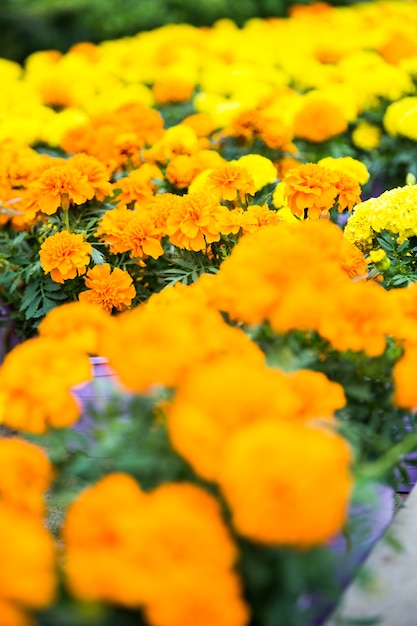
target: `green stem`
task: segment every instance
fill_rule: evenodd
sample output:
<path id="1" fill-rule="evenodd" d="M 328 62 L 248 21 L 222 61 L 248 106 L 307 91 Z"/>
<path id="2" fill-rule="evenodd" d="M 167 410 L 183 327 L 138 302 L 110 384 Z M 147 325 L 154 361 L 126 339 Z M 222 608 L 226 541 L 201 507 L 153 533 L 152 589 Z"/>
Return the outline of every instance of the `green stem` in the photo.
<path id="1" fill-rule="evenodd" d="M 417 429 L 416 429 L 405 436 L 400 442 L 396 444 L 381 458 L 375 461 L 367 463 L 359 469 L 361 475 L 368 478 L 377 478 L 382 476 L 394 467 L 398 462 L 402 458 L 417 447 Z"/>
<path id="2" fill-rule="evenodd" d="M 70 231 L 69 215 L 69 211 L 68 210 L 64 210 L 62 211 L 63 217 L 63 221 L 65 226 L 68 231 Z"/>

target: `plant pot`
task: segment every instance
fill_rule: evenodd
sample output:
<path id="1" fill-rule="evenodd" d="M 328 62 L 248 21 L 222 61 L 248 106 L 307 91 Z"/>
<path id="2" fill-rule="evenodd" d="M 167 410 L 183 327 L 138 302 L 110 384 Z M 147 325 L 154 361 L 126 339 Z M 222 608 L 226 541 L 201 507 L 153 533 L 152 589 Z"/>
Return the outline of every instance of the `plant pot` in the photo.
<path id="1" fill-rule="evenodd" d="M 108 366 L 108 360 L 104 357 L 90 357 L 93 370 L 93 376 L 92 380 L 73 387 L 72 393 L 81 405 L 81 415 L 79 419 L 73 427 L 79 433 L 91 436 L 95 425 L 95 417 L 104 411 L 106 407 L 111 400 L 120 389 L 116 373 Z"/>
<path id="2" fill-rule="evenodd" d="M 348 522 L 348 533 L 338 535 L 328 543 L 332 554 L 332 572 L 334 576 L 334 592 L 330 595 L 324 593 L 314 593 L 301 598 L 302 611 L 306 614 L 308 626 L 322 626 L 330 615 L 335 609 L 343 592 L 355 577 L 360 567 L 367 558 L 375 545 L 381 538 L 392 522 L 394 514 L 394 491 L 390 486 L 382 484 L 371 484 L 361 496 L 361 501 L 354 501 L 350 508 Z"/>

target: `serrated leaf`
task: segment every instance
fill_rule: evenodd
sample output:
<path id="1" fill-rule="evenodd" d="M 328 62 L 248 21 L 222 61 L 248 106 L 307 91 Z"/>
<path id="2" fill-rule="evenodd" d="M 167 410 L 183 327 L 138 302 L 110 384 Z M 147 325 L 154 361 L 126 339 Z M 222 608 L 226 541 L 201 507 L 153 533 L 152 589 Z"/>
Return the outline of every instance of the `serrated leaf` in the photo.
<path id="1" fill-rule="evenodd" d="M 25 313 L 25 319 L 27 320 L 39 317 L 43 315 L 43 309 L 42 296 L 38 296 L 38 297 L 34 299 L 28 307 L 24 309 Z"/>
<path id="2" fill-rule="evenodd" d="M 105 261 L 105 257 L 104 256 L 100 251 L 93 247 L 91 257 L 94 263 L 98 265 L 103 265 Z"/>

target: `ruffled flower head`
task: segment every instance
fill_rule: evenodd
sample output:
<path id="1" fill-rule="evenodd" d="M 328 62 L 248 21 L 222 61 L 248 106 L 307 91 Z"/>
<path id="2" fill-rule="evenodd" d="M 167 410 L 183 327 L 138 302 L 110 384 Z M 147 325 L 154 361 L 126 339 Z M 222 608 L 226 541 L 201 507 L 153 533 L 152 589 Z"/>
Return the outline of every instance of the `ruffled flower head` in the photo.
<path id="1" fill-rule="evenodd" d="M 117 267 L 112 269 L 108 263 L 101 265 L 96 265 L 88 271 L 84 280 L 88 289 L 79 294 L 79 301 L 98 305 L 103 308 L 106 312 L 111 313 L 114 308 L 121 311 L 129 307 L 136 294 L 136 290 L 131 277 L 128 272 Z"/>
<path id="2" fill-rule="evenodd" d="M 89 243 L 85 241 L 83 234 L 73 234 L 66 230 L 60 232 L 47 238 L 41 246 L 39 254 L 42 268 L 45 273 L 50 273 L 52 280 L 59 283 L 64 283 L 65 280 L 72 279 L 85 273 L 87 265 L 89 264 L 92 251 L 92 247 Z"/>

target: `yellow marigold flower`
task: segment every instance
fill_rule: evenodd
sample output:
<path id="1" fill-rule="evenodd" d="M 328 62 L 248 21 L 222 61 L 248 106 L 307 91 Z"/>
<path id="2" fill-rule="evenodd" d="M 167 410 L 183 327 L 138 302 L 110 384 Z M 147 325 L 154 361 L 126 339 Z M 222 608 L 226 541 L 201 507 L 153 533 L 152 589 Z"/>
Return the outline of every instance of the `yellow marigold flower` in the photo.
<path id="1" fill-rule="evenodd" d="M 369 259 L 374 265 L 379 266 L 383 269 L 388 269 L 390 262 L 385 251 L 381 248 L 376 250 L 371 250 L 369 253 Z"/>
<path id="2" fill-rule="evenodd" d="M 44 515 L 44 495 L 52 480 L 52 466 L 46 454 L 42 448 L 25 440 L 17 438 L 1 438 L 0 443 L 0 502 L 25 514 Z"/>
<path id="3" fill-rule="evenodd" d="M 63 529 L 66 550 L 65 567 L 68 583 L 73 594 L 84 600 L 103 600 L 132 607 L 142 606 L 150 621 L 165 626 L 180 626 L 185 623 L 197 623 L 203 626 L 245 626 L 249 614 L 241 595 L 241 585 L 233 570 L 237 555 L 237 550 L 222 519 L 218 502 L 204 490 L 191 484 L 165 484 L 148 493 L 143 493 L 130 476 L 123 474 L 111 474 L 85 490 L 69 508 Z"/>
<path id="4" fill-rule="evenodd" d="M 221 199 L 231 201 L 233 201 L 239 198 L 243 201 L 247 195 L 254 195 L 257 190 L 255 183 L 251 174 L 247 168 L 230 163 L 223 166 L 213 169 L 207 177 L 207 188 L 214 193 Z"/>
<path id="5" fill-rule="evenodd" d="M 80 409 L 75 398 L 71 394 L 72 387 L 77 384 L 87 382 L 91 379 L 92 371 L 89 358 L 78 350 L 65 344 L 61 345 L 58 352 L 56 340 L 51 338 L 37 337 L 18 345 L 6 356 L 0 369 L 0 421 L 14 429 L 37 434 L 43 434 L 50 425 L 59 428 L 73 424 L 79 416 Z"/>
<path id="6" fill-rule="evenodd" d="M 264 420 L 247 426 L 238 432 L 229 443 L 224 464 L 220 471 L 220 486 L 232 511 L 233 523 L 238 533 L 252 540 L 263 543 L 304 548 L 322 544 L 339 532 L 346 521 L 353 481 L 350 470 L 352 455 L 346 440 L 327 429 L 279 421 Z M 317 490 L 325 483 L 326 489 L 319 508 L 316 502 Z"/>
<path id="7" fill-rule="evenodd" d="M 306 99 L 301 108 L 294 117 L 294 136 L 316 143 L 325 141 L 346 131 L 348 127 L 346 117 L 342 109 L 327 99 L 321 99 Z"/>
<path id="8" fill-rule="evenodd" d="M 241 157 L 238 160 L 230 162 L 248 170 L 252 176 L 257 190 L 259 190 L 269 184 L 275 183 L 277 180 L 277 171 L 275 166 L 271 160 L 261 155 L 255 154 L 248 154 Z"/>
<path id="9" fill-rule="evenodd" d="M 45 529 L 43 520 L 33 516 L 28 516 L 1 502 L 0 507 L 0 535 L 3 539 L 0 543 L 0 561 L 3 565 L 0 569 L 0 602 L 10 602 L 22 607 L 34 609 L 43 609 L 53 603 L 55 591 L 55 553 L 53 537 Z"/>
<path id="10" fill-rule="evenodd" d="M 52 166 L 47 169 L 40 175 L 39 179 L 35 181 L 28 186 L 27 207 L 33 211 L 40 211 L 48 215 L 55 213 L 59 208 L 68 209 L 72 203 L 79 205 L 93 198 L 95 194 L 94 188 L 88 180 L 86 175 L 81 172 L 79 168 L 69 162 L 65 164 Z"/>
<path id="11" fill-rule="evenodd" d="M 357 181 L 360 185 L 365 185 L 368 181 L 370 177 L 370 174 L 365 164 L 360 161 L 349 156 L 336 158 L 332 157 L 326 157 L 319 160 L 317 164 L 327 168 L 343 172 Z"/>
<path id="12" fill-rule="evenodd" d="M 220 232 L 218 222 L 224 210 L 221 206 L 217 198 L 208 192 L 202 192 L 200 193 L 190 193 L 181 197 L 181 201 L 176 204 L 173 208 L 167 219 L 166 230 L 171 242 L 178 247 L 197 251 L 206 249 L 208 244 L 220 240 Z"/>
<path id="13" fill-rule="evenodd" d="M 275 420 L 307 421 L 311 419 L 331 419 L 335 411 L 346 404 L 343 389 L 318 372 L 299 371 L 293 374 L 287 374 L 277 369 L 267 368 L 265 364 L 252 358 L 246 361 L 233 355 L 214 359 L 190 373 L 180 386 L 168 410 L 168 428 L 173 445 L 201 476 L 209 480 L 217 480 L 230 439 L 248 424 L 267 418 Z"/>
<path id="14" fill-rule="evenodd" d="M 399 136 L 403 136 L 415 141 L 417 138 L 417 134 L 415 128 L 417 117 L 417 97 L 411 96 L 396 101 L 390 104 L 387 108 L 384 115 L 383 122 L 384 127 L 388 134 L 394 137 Z"/>
<path id="15" fill-rule="evenodd" d="M 113 318 L 103 311 L 103 307 L 84 302 L 70 302 L 56 307 L 49 312 L 42 320 L 38 327 L 38 334 L 43 337 L 48 337 L 60 343 L 65 342 L 65 344 L 90 355 L 101 355 L 101 338 L 104 334 L 112 332 L 113 324 Z"/>
<path id="16" fill-rule="evenodd" d="M 50 273 L 52 280 L 59 283 L 64 283 L 65 280 L 72 279 L 85 273 L 86 268 L 90 261 L 90 256 L 92 252 L 92 247 L 89 243 L 85 241 L 83 234 L 73 234 L 66 230 L 64 230 L 47 238 L 41 246 L 39 254 L 42 268 L 45 273 Z"/>
<path id="17" fill-rule="evenodd" d="M 352 132 L 352 141 L 355 146 L 363 150 L 370 151 L 374 150 L 379 146 L 381 139 L 381 129 L 377 126 L 375 124 L 371 124 L 367 122 L 360 122 Z"/>
<path id="18" fill-rule="evenodd" d="M 356 205 L 353 213 L 349 218 L 345 227 L 344 236 L 366 253 L 374 246 L 374 241 L 378 233 L 385 230 L 396 236 L 398 240 L 402 241 L 417 234 L 417 215 L 415 209 L 417 198 L 417 185 L 404 185 L 406 186 L 392 189 L 384 192 L 378 197 L 369 199 Z"/>
<path id="19" fill-rule="evenodd" d="M 79 301 L 98 305 L 104 309 L 107 313 L 111 313 L 113 308 L 122 311 L 130 306 L 136 294 L 136 290 L 131 277 L 128 272 L 117 267 L 112 269 L 107 262 L 102 265 L 96 265 L 88 271 L 84 279 L 86 285 L 88 289 L 79 293 Z"/>

